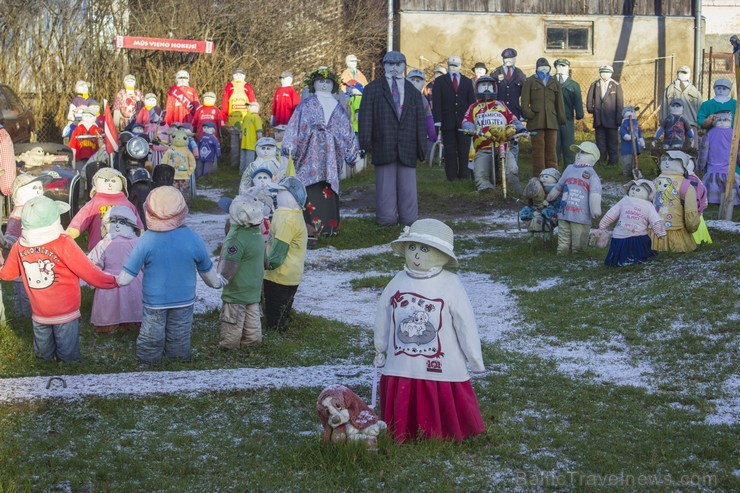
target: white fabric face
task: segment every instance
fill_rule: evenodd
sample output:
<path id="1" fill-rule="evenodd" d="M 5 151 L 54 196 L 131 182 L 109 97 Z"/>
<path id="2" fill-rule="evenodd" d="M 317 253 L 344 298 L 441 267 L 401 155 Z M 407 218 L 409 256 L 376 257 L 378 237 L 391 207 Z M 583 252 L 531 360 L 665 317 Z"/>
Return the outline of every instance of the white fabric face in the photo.
<path id="1" fill-rule="evenodd" d="M 189 78 L 179 78 L 177 79 L 176 80 L 176 85 L 179 87 L 184 87 L 189 86 Z"/>
<path id="2" fill-rule="evenodd" d="M 403 77 L 405 70 L 406 64 L 402 62 L 396 63 L 384 63 L 384 68 L 386 77 L 390 77 L 399 78 Z"/>
<path id="3" fill-rule="evenodd" d="M 215 128 L 208 126 L 204 126 L 203 128 L 203 132 L 204 134 L 213 135 L 215 134 Z"/>
<path id="4" fill-rule="evenodd" d="M 450 259 L 450 257 L 441 251 L 433 247 L 421 243 L 411 242 L 406 245 L 405 254 L 405 262 L 408 269 L 418 272 L 427 272 L 434 268 L 440 268 L 447 264 Z"/>
<path id="5" fill-rule="evenodd" d="M 670 105 L 669 110 L 670 114 L 673 115 L 682 115 L 683 113 L 683 107 L 679 105 Z"/>
<path id="6" fill-rule="evenodd" d="M 275 158 L 277 149 L 276 146 L 270 145 L 261 145 L 256 148 L 257 157 L 265 159 Z"/>
<path id="7" fill-rule="evenodd" d="M 136 85 L 136 81 L 135 77 L 131 76 L 128 76 L 124 78 L 124 85 L 125 89 L 130 90 L 134 90 Z"/>
<path id="8" fill-rule="evenodd" d="M 293 78 L 291 77 L 286 77 L 281 79 L 281 87 L 289 87 L 293 85 Z"/>
<path id="9" fill-rule="evenodd" d="M 634 184 L 630 188 L 628 194 L 631 197 L 645 200 L 647 201 L 649 197 L 650 191 L 648 187 Z"/>
<path id="10" fill-rule="evenodd" d="M 23 205 L 29 200 L 33 198 L 38 196 L 43 195 L 43 183 L 38 180 L 27 184 L 19 188 L 16 192 L 16 196 L 15 205 Z"/>
<path id="11" fill-rule="evenodd" d="M 682 82 L 688 82 L 690 77 L 690 74 L 682 72 L 678 72 L 677 77 L 678 75 L 678 80 Z"/>
<path id="12" fill-rule="evenodd" d="M 235 82 L 245 82 L 246 78 L 246 75 L 241 73 L 234 73 L 233 76 L 232 80 Z"/>
<path id="13" fill-rule="evenodd" d="M 556 72 L 558 75 L 569 76 L 569 72 L 570 68 L 568 65 L 560 64 L 561 65 L 556 65 Z"/>
<path id="14" fill-rule="evenodd" d="M 493 93 L 494 90 L 493 83 L 489 82 L 479 82 L 476 87 L 477 87 L 477 92 L 480 94 L 487 92 Z"/>
<path id="15" fill-rule="evenodd" d="M 612 73 L 608 72 L 600 72 L 599 77 L 600 75 L 601 80 L 606 81 L 607 81 L 611 80 L 612 76 Z"/>
<path id="16" fill-rule="evenodd" d="M 503 59 L 503 63 L 505 67 L 514 67 L 515 63 L 516 57 L 511 57 L 513 58 L 505 58 Z"/>
<path id="17" fill-rule="evenodd" d="M 212 97 L 208 96 L 210 97 L 204 97 L 203 100 L 203 104 L 206 106 L 212 106 L 215 104 L 216 100 L 216 98 Z"/>
<path id="18" fill-rule="evenodd" d="M 272 182 L 272 178 L 268 174 L 264 172 L 260 172 L 255 175 L 252 180 L 253 186 L 260 187 L 266 187 Z"/>
<path id="19" fill-rule="evenodd" d="M 346 63 L 347 68 L 354 71 L 355 70 L 357 69 L 357 60 L 347 60 Z"/>
<path id="20" fill-rule="evenodd" d="M 101 177 L 99 176 L 95 181 L 95 185 L 94 183 L 96 193 L 113 194 L 121 192 L 123 187 L 120 179 L 115 177 L 113 178 Z"/>
<path id="21" fill-rule="evenodd" d="M 425 84 L 423 79 L 417 77 L 413 77 L 408 79 L 417 90 L 422 91 Z"/>
<path id="22" fill-rule="evenodd" d="M 331 93 L 333 86 L 333 81 L 330 79 L 319 79 L 314 82 L 314 89 L 316 93 L 322 92 L 325 93 Z"/>
<path id="23" fill-rule="evenodd" d="M 554 186 L 557 182 L 558 181 L 554 176 L 541 174 L 539 177 L 539 180 L 543 186 L 544 187 L 550 187 Z"/>
<path id="24" fill-rule="evenodd" d="M 92 114 L 86 112 L 84 114 L 83 112 L 81 119 L 81 123 L 87 128 L 89 128 L 96 123 L 96 116 Z"/>
<path id="25" fill-rule="evenodd" d="M 714 100 L 721 103 L 724 103 L 730 100 L 730 88 L 722 86 L 715 86 L 714 91 L 715 95 Z"/>
<path id="26" fill-rule="evenodd" d="M 544 74 L 549 74 L 551 70 L 552 69 L 548 66 L 538 66 L 537 68 L 537 72 Z"/>
<path id="27" fill-rule="evenodd" d="M 636 115 L 634 111 L 628 111 L 624 113 L 623 119 L 635 119 L 636 117 Z"/>
<path id="28" fill-rule="evenodd" d="M 280 190 L 277 195 L 277 204 L 278 208 L 286 209 L 299 210 L 301 209 L 297 202 L 291 193 L 287 190 Z"/>
<path id="29" fill-rule="evenodd" d="M 683 174 L 684 170 L 683 166 L 683 162 L 679 159 L 672 159 L 666 155 L 661 159 L 660 163 L 660 167 L 661 173 L 674 174 Z"/>
<path id="30" fill-rule="evenodd" d="M 474 71 L 476 77 L 480 77 L 484 75 L 486 75 L 487 71 L 485 68 L 475 68 Z"/>
<path id="31" fill-rule="evenodd" d="M 144 100 L 145 106 L 148 109 L 150 109 L 156 106 L 157 104 L 157 99 L 155 98 L 147 98 Z"/>
<path id="32" fill-rule="evenodd" d="M 460 66 L 458 65 L 454 65 L 448 64 L 448 73 L 453 74 L 459 74 L 460 72 Z"/>
<path id="33" fill-rule="evenodd" d="M 81 82 L 75 85 L 75 92 L 78 94 L 89 94 L 89 87 L 87 83 L 85 82 Z"/>
<path id="34" fill-rule="evenodd" d="M 730 128 L 732 124 L 731 115 L 730 113 L 724 113 L 716 116 L 715 119 L 714 126 L 720 128 Z"/>
<path id="35" fill-rule="evenodd" d="M 578 164 L 593 166 L 597 160 L 595 156 L 589 153 L 581 151 L 576 154 L 575 159 L 575 163 Z"/>

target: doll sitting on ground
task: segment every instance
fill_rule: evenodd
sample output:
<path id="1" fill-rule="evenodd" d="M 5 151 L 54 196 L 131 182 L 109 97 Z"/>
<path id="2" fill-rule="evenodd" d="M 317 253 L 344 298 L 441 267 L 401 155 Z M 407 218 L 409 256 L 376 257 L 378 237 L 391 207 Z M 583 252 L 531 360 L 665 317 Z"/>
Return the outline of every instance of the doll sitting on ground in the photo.
<path id="1" fill-rule="evenodd" d="M 524 190 L 523 196 L 528 199 L 528 205 L 521 209 L 519 216 L 528 228 L 528 241 L 533 242 L 535 233 L 542 232 L 544 241 L 549 241 L 557 223 L 558 213 L 563 205 L 559 194 L 551 203 L 544 199 L 546 197 L 561 177 L 561 173 L 555 168 L 546 168 L 540 174 L 538 178 L 531 178 Z"/>
<path id="2" fill-rule="evenodd" d="M 142 320 L 142 274 L 140 273 L 129 285 L 109 290 L 95 290 L 90 321 L 98 334 L 121 332 L 139 328 Z M 107 225 L 108 232 L 105 236 L 88 255 L 88 258 L 105 272 L 115 276 L 120 273 L 124 264 L 137 242 L 140 231 L 137 214 L 125 206 L 113 206 L 106 212 L 104 221 Z"/>
<path id="3" fill-rule="evenodd" d="M 375 364 L 383 369 L 380 384 L 381 417 L 398 443 L 412 440 L 421 434 L 426 438 L 452 439 L 457 441 L 486 432 L 465 362 L 470 362 L 473 372 L 485 371 L 478 332 L 472 305 L 458 276 L 445 270 L 446 266 L 457 267 L 458 263 L 453 250 L 453 232 L 447 225 L 435 219 L 419 219 L 404 230 L 391 246 L 396 253 L 405 256 L 405 267 L 391 281 L 380 296 L 377 307 L 374 337 L 376 355 Z"/>
<path id="4" fill-rule="evenodd" d="M 651 257 L 656 256 L 657 252 L 651 249 L 651 242 L 647 232 L 649 226 L 657 237 L 665 237 L 666 233 L 663 224 L 652 203 L 655 193 L 655 186 L 650 180 L 641 179 L 628 181 L 623 187 L 627 195 L 606 212 L 599 225 L 599 229 L 605 229 L 616 223 L 612 237 L 610 247 L 605 260 L 605 265 L 616 266 L 623 266 L 643 262 Z"/>

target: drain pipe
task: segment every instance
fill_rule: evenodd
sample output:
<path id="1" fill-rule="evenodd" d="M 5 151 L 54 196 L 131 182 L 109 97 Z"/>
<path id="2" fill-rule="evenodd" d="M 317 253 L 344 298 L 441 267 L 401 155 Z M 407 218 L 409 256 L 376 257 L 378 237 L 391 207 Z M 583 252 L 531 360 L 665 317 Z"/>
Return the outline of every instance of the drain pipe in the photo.
<path id="1" fill-rule="evenodd" d="M 394 0 L 388 0 L 387 4 L 388 4 L 387 12 L 388 30 L 387 47 L 387 51 L 393 51 L 393 34 Z"/>
<path id="2" fill-rule="evenodd" d="M 701 10 L 702 0 L 695 0 L 695 27 L 694 50 L 694 84 L 698 85 L 701 79 L 700 78 L 702 74 L 701 59 L 702 41 L 701 16 L 702 8 Z"/>

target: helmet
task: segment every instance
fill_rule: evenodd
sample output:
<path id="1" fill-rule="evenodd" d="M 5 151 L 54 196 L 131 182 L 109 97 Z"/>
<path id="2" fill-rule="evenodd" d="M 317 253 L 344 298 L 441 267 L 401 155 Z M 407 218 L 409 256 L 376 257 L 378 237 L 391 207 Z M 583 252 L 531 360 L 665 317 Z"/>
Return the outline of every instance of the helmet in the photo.
<path id="1" fill-rule="evenodd" d="M 184 70 L 181 70 L 176 73 L 176 79 L 189 79 L 190 77 L 188 72 Z"/>
<path id="2" fill-rule="evenodd" d="M 497 88 L 497 83 L 491 76 L 485 75 L 478 78 L 475 83 L 476 85 L 476 91 L 478 99 L 487 101 L 492 100 L 496 98 Z M 478 89 L 478 85 L 483 82 L 486 82 L 491 84 L 493 88 L 492 92 L 487 91 L 485 92 L 480 92 Z"/>

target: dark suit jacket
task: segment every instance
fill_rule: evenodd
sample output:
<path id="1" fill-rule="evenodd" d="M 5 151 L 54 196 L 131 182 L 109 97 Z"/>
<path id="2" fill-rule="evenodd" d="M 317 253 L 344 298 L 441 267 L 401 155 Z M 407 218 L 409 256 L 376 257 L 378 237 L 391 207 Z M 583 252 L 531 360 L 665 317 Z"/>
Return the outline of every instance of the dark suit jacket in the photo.
<path id="1" fill-rule="evenodd" d="M 460 74 L 459 84 L 457 93 L 455 92 L 450 73 L 436 78 L 432 94 L 433 102 L 432 107 L 433 117 L 435 124 L 441 123 L 441 130 L 456 130 L 461 128 L 461 123 L 468 108 L 476 101 L 475 92 L 471 79 Z"/>
<path id="2" fill-rule="evenodd" d="M 505 75 L 505 67 L 499 66 L 491 75 L 497 82 L 497 99 L 504 101 L 509 109 L 519 119 L 523 118 L 520 103 L 520 99 L 523 85 L 527 78 L 523 71 L 515 66 L 510 80 L 506 80 Z"/>
<path id="3" fill-rule="evenodd" d="M 423 161 L 426 157 L 427 137 L 425 119 L 425 110 L 422 99 L 422 94 L 408 81 L 404 79 L 404 97 L 402 113 L 399 120 L 388 82 L 384 76 L 368 84 L 363 91 L 358 117 L 360 147 L 371 154 L 373 165 L 380 166 L 397 162 L 405 166 L 414 167 L 418 161 Z"/>
<path id="4" fill-rule="evenodd" d="M 614 80 L 610 80 L 607 88 L 606 95 L 602 98 L 598 79 L 589 88 L 587 96 L 587 111 L 593 115 L 593 124 L 594 128 L 598 127 L 609 128 L 620 128 L 622 121 L 623 99 L 623 93 L 620 84 Z"/>

